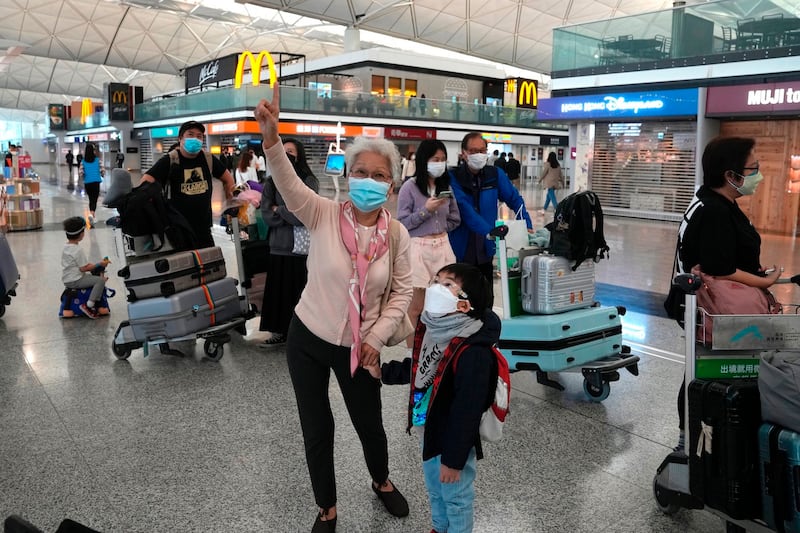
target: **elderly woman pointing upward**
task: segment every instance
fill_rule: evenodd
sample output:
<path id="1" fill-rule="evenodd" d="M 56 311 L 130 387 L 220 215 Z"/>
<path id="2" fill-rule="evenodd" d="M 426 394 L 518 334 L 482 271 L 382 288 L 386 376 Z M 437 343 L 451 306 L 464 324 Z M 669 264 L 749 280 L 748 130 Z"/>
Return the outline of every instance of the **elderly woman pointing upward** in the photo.
<path id="1" fill-rule="evenodd" d="M 350 200 L 340 203 L 321 197 L 305 185 L 295 172 L 278 137 L 279 97 L 277 88 L 271 102 L 262 99 L 254 111 L 263 137 L 263 146 L 276 188 L 284 198 L 287 208 L 310 230 L 311 242 L 308 259 L 308 280 L 290 324 L 287 339 L 287 362 L 295 393 L 304 440 L 307 462 L 315 498 L 319 511 L 311 533 L 334 531 L 336 523 L 336 489 L 333 458 L 334 424 L 328 394 L 330 371 L 335 373 L 348 411 L 361 443 L 372 482 L 372 489 L 392 516 L 408 515 L 408 503 L 389 479 L 387 439 L 382 421 L 379 370 L 377 379 L 368 369 L 378 369 L 380 350 L 402 325 L 412 294 L 408 233 L 383 206 L 400 171 L 400 156 L 393 144 L 386 140 L 358 138 L 346 152 L 346 163 L 349 174 Z"/>

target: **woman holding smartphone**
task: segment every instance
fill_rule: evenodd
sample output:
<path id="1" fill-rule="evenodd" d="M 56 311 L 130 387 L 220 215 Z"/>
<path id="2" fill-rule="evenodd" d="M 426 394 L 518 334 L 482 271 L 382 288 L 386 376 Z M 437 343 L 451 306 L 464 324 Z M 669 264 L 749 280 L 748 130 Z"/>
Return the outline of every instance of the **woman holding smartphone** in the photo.
<path id="1" fill-rule="evenodd" d="M 445 145 L 440 140 L 423 140 L 415 152 L 416 173 L 401 186 L 398 197 L 397 219 L 407 228 L 411 238 L 410 249 L 410 259 L 412 274 L 413 295 L 407 313 L 412 324 L 416 325 L 424 304 L 425 290 L 441 268 L 456 261 L 448 236 L 448 232 L 459 226 L 461 221 L 457 203 L 452 197 L 447 169 L 447 155 Z M 414 333 L 407 340 L 407 346 L 412 349 Z"/>

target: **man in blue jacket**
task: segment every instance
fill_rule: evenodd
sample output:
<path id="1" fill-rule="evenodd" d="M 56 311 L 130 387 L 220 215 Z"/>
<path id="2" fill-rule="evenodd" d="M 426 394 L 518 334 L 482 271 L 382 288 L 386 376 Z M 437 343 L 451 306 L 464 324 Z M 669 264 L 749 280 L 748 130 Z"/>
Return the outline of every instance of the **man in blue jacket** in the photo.
<path id="1" fill-rule="evenodd" d="M 486 166 L 487 158 L 487 141 L 477 132 L 469 132 L 461 141 L 461 163 L 449 172 L 451 185 L 461 216 L 461 225 L 449 233 L 449 239 L 457 261 L 475 265 L 493 285 L 493 258 L 495 254 L 495 223 L 498 213 L 498 200 L 503 202 L 515 212 L 521 212 L 529 231 L 532 232 L 532 224 L 523 199 L 504 171 L 494 166 Z"/>

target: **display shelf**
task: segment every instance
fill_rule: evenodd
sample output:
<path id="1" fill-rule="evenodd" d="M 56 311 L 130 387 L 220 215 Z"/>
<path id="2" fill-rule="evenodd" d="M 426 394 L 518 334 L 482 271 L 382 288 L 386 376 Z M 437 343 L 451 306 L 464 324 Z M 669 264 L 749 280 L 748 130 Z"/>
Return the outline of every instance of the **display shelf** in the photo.
<path id="1" fill-rule="evenodd" d="M 4 219 L 8 231 L 19 231 L 39 229 L 43 227 L 43 210 L 40 206 L 39 194 L 40 190 L 40 180 L 31 178 L 12 178 L 4 181 L 0 186 L 2 190 L 2 202 L 0 202 L 0 209 L 3 215 L 0 219 L 0 225 Z"/>

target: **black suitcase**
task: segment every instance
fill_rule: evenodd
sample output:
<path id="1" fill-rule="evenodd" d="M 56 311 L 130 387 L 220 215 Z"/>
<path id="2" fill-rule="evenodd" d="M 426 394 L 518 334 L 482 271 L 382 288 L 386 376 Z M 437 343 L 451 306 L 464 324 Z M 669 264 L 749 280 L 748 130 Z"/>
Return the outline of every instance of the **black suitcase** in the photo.
<path id="1" fill-rule="evenodd" d="M 760 493 L 758 432 L 760 425 L 760 401 L 757 380 L 738 380 L 729 382 L 693 380 L 688 387 L 689 404 L 690 440 L 688 451 L 690 471 L 690 489 L 692 496 L 699 498 L 706 506 L 722 511 L 734 519 L 755 519 L 761 517 L 761 497 Z"/>
<path id="2" fill-rule="evenodd" d="M 267 240 L 248 240 L 242 242 L 242 257 L 244 269 L 244 275 L 245 279 L 250 279 L 259 273 L 267 273 L 267 264 L 269 256 L 269 244 Z"/>

